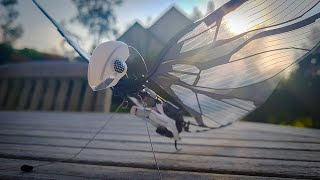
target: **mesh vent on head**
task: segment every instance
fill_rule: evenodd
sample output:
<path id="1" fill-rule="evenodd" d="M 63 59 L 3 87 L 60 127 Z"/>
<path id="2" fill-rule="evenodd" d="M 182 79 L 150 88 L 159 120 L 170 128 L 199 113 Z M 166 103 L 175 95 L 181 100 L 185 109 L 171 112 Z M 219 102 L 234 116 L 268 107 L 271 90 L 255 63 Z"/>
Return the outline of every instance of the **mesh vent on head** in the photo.
<path id="1" fill-rule="evenodd" d="M 119 73 L 125 72 L 124 71 L 125 69 L 125 65 L 123 64 L 124 63 L 119 60 L 115 60 L 114 65 L 114 70 Z"/>

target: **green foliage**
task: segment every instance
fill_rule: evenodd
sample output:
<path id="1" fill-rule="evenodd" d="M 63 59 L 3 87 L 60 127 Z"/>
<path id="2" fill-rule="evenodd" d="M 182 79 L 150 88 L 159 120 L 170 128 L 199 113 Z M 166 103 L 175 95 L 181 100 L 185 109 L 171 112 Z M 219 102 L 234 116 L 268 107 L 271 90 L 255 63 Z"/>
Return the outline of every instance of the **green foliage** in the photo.
<path id="1" fill-rule="evenodd" d="M 77 21 L 88 28 L 90 35 L 94 35 L 94 43 L 92 47 L 94 48 L 99 42 L 103 37 L 110 37 L 117 34 L 117 29 L 115 28 L 116 18 L 114 14 L 114 9 L 122 4 L 122 0 L 89 0 L 91 1 L 85 0 L 72 0 L 78 10 L 77 15 L 70 21 Z"/>
<path id="2" fill-rule="evenodd" d="M 19 14 L 19 13 L 15 8 L 18 2 L 17 0 L 0 0 L 0 25 L 1 37 L 1 41 L 5 43 L 10 43 L 10 44 L 14 43 L 17 39 L 21 37 L 23 33 L 23 29 L 21 24 L 16 24 L 16 19 L 18 18 Z"/>
<path id="3" fill-rule="evenodd" d="M 299 63 L 299 67 L 296 71 L 292 73 L 289 79 L 283 79 L 280 83 L 278 87 L 270 97 L 267 102 L 244 119 L 248 121 L 255 121 L 286 125 L 290 125 L 298 127 L 305 127 L 320 128 L 320 84 L 320 49 Z"/>
<path id="4" fill-rule="evenodd" d="M 207 12 L 206 13 L 207 15 L 211 13 L 215 10 L 215 6 L 214 1 L 208 1 L 207 8 Z"/>
<path id="5" fill-rule="evenodd" d="M 1 44 L 0 45 L 0 64 L 4 64 L 8 62 L 9 61 L 11 57 L 14 52 L 14 50 L 9 44 L 5 43 Z"/>
<path id="6" fill-rule="evenodd" d="M 282 125 L 289 125 L 302 128 L 310 128 L 314 127 L 313 124 L 314 120 L 310 117 L 307 117 L 303 118 L 298 118 L 290 122 L 284 122 L 286 121 L 279 123 Z"/>
<path id="7" fill-rule="evenodd" d="M 19 50 L 16 51 L 16 55 L 27 57 L 31 58 L 32 59 L 39 59 L 44 57 L 45 56 L 47 55 L 44 53 L 42 53 L 36 50 L 27 48 L 23 48 L 25 49 Z"/>
<path id="8" fill-rule="evenodd" d="M 198 7 L 194 7 L 193 10 L 191 17 L 192 20 L 195 21 L 196 21 L 202 18 L 203 16 L 202 12 L 200 11 Z"/>
<path id="9" fill-rule="evenodd" d="M 56 55 L 55 55 L 44 53 L 38 51 L 33 49 L 25 48 L 20 50 L 18 49 L 14 49 L 10 44 L 6 43 L 1 43 L 0 46 L 0 64 L 5 64 L 11 62 L 29 61 L 32 60 L 46 60 L 55 59 L 55 60 L 60 59 L 64 59 L 66 58 Z"/>

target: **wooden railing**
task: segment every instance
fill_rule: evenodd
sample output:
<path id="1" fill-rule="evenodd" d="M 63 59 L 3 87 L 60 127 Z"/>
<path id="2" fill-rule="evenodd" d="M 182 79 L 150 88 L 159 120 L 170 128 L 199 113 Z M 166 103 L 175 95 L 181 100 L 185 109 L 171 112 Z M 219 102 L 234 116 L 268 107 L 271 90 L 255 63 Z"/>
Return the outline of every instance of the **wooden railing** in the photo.
<path id="1" fill-rule="evenodd" d="M 92 111 L 107 112 L 109 111 L 112 97 L 111 90 L 107 90 L 95 92 L 88 86 L 87 77 L 87 63 L 71 62 L 45 62 L 34 62 L 11 64 L 0 66 L 0 110 L 21 110 L 44 111 Z"/>

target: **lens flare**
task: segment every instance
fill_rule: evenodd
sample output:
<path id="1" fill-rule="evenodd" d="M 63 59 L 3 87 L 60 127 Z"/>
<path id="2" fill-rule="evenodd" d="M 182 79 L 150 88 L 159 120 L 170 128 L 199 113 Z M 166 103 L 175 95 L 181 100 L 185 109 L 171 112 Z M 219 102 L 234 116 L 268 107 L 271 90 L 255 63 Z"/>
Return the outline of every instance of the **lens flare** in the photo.
<path id="1" fill-rule="evenodd" d="M 226 22 L 226 27 L 228 27 L 229 31 L 236 35 L 240 34 L 244 32 L 248 29 L 248 23 L 246 19 L 241 17 L 242 16 L 229 16 L 231 17 L 227 17 Z"/>

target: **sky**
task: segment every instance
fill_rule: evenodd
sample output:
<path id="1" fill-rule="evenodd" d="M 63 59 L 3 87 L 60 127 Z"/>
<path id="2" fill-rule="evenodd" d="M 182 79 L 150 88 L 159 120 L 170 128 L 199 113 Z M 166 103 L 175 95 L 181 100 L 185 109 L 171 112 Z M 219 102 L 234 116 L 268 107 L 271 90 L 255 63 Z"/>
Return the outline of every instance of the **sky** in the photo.
<path id="1" fill-rule="evenodd" d="M 214 1 L 216 8 L 222 5 L 226 0 L 124 0 L 123 4 L 118 8 L 116 10 L 116 15 L 118 20 L 116 26 L 119 30 L 120 35 L 124 32 L 133 24 L 137 21 L 145 27 L 150 26 L 160 16 L 173 5 L 180 9 L 185 15 L 190 16 L 195 6 L 199 8 L 199 10 L 205 14 L 208 1 Z M 40 51 L 54 53 L 62 54 L 63 50 L 61 43 L 63 39 L 46 17 L 38 10 L 31 0 L 20 0 L 17 8 L 20 14 L 17 22 L 21 23 L 24 29 L 24 35 L 16 42 L 15 47 L 18 48 L 22 48 L 27 47 L 36 49 Z M 88 33 L 85 28 L 78 24 L 70 23 L 69 21 L 74 15 L 75 17 L 77 11 L 71 0 L 37 0 L 49 13 L 57 22 L 66 22 L 66 26 L 69 31 L 81 36 L 82 40 L 90 39 Z M 89 43 L 82 42 L 84 49 L 89 49 Z M 102 41 L 108 40 L 107 38 Z"/>

